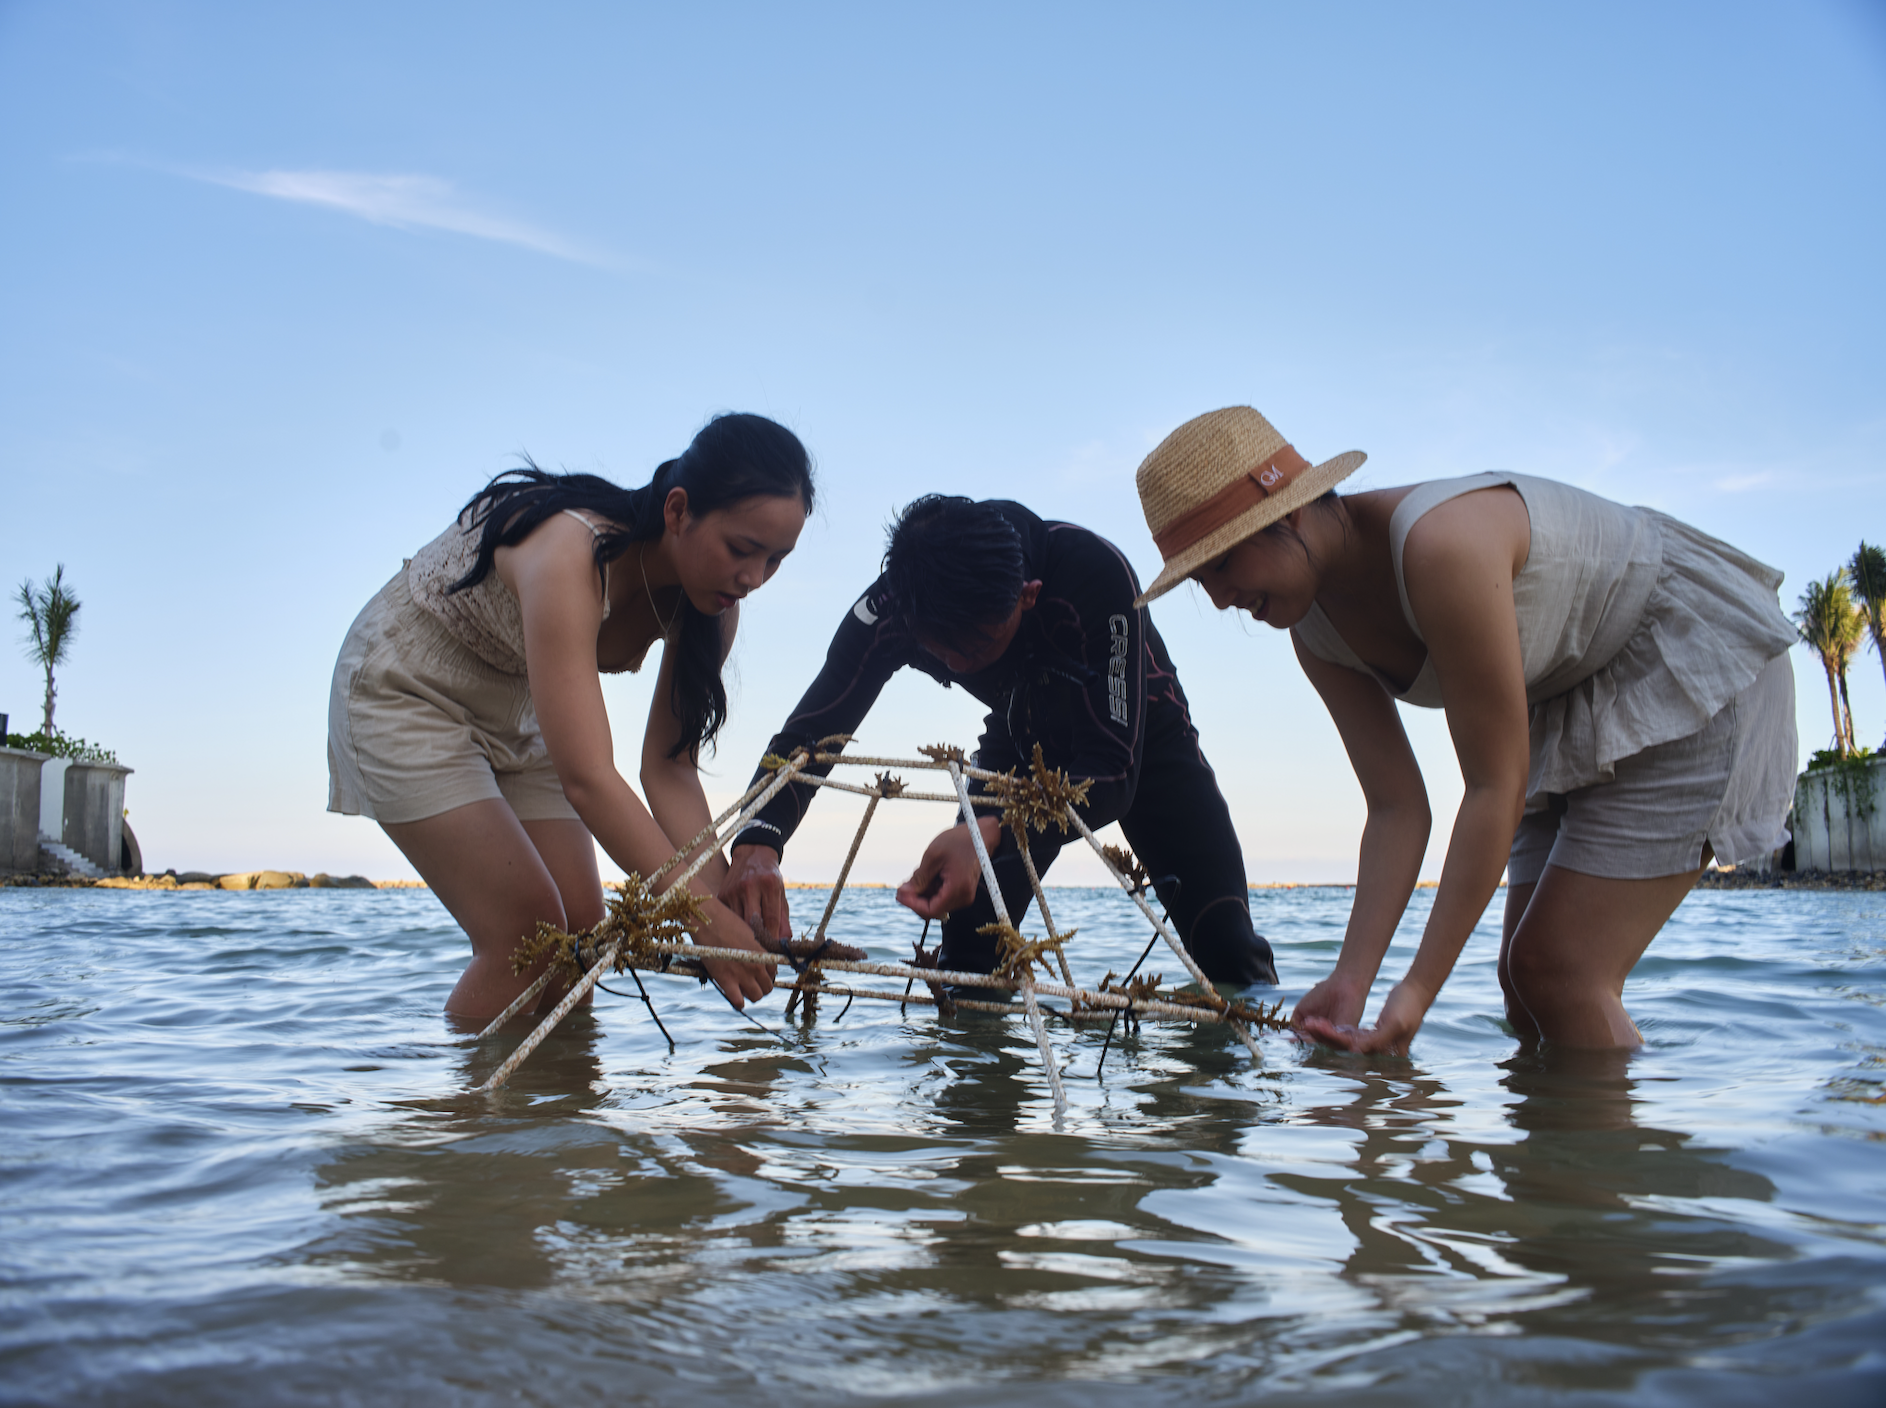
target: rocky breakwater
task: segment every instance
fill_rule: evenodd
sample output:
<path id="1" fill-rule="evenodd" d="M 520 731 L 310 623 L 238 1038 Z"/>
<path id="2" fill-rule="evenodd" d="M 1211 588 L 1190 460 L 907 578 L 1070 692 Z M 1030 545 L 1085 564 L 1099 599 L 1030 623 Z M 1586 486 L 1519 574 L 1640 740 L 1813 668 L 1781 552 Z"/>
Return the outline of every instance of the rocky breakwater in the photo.
<path id="1" fill-rule="evenodd" d="M 1804 870 L 1705 869 L 1695 888 L 1709 890 L 1780 889 L 1788 890 L 1886 891 L 1886 870 L 1848 870 L 1844 871 Z"/>
<path id="2" fill-rule="evenodd" d="M 169 871 L 162 874 L 112 877 L 93 882 L 94 887 L 136 890 L 183 891 L 249 891 L 303 889 L 368 889 L 413 887 L 417 882 L 375 882 L 359 875 L 340 877 L 319 873 L 310 876 L 300 872 L 276 870 L 260 870 L 236 873 L 183 872 Z"/>

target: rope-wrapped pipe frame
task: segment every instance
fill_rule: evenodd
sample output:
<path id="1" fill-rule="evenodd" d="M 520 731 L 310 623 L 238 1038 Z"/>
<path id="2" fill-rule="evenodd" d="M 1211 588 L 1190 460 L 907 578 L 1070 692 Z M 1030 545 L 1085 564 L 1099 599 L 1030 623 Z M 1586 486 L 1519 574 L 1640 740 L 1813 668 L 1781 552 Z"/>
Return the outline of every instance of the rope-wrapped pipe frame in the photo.
<path id="1" fill-rule="evenodd" d="M 1280 1004 L 1265 1009 L 1219 995 L 1166 921 L 1147 901 L 1148 878 L 1128 852 L 1102 844 L 1077 811 L 1090 786 L 1044 766 L 1038 745 L 1030 772 L 992 772 L 972 766 L 960 749 L 944 745 L 924 747 L 916 760 L 844 753 L 849 737 L 841 735 L 766 761 L 767 773 L 646 879 L 632 873 L 616 889 L 602 924 L 573 936 L 545 923 L 521 942 L 513 961 L 520 972 L 549 959 L 541 974 L 475 1038 L 489 1038 L 558 980 L 572 982 L 568 991 L 478 1090 L 499 1088 L 600 980 L 611 973 L 648 973 L 706 979 L 700 960 L 711 959 L 789 969 L 776 985 L 789 990 L 810 1021 L 819 996 L 882 1001 L 1026 1016 L 1042 1056 L 1058 1118 L 1068 1103 L 1039 999 L 1054 998 L 1067 1004 L 1052 1014 L 1073 1021 L 1155 1018 L 1227 1025 L 1259 1061 L 1253 1030 L 1285 1030 Z M 992 974 L 943 970 L 921 946 L 910 964 L 832 956 L 828 929 L 868 828 L 881 800 L 952 802 L 961 811 L 994 906 L 999 962 Z M 765 953 L 698 945 L 687 938 L 701 911 L 687 883 L 784 787 L 796 783 L 861 794 L 870 799 L 814 933 Z M 1029 849 L 1029 832 L 1077 830 L 1183 966 L 1196 990 L 1161 990 L 1159 976 L 1117 978 L 1110 970 L 1095 989 L 1075 985 L 1064 948 L 1075 932 L 1056 928 Z M 1024 860 L 1046 936 L 1030 940 L 1014 927 L 976 820 L 977 806 L 997 813 Z M 910 791 L 890 768 L 947 773 L 951 792 Z M 870 786 L 807 772 L 813 764 L 882 768 Z M 904 990 L 859 987 L 827 980 L 834 973 L 903 980 Z M 993 1001 L 967 998 L 963 990 L 985 990 Z M 972 778 L 985 790 L 970 794 Z"/>

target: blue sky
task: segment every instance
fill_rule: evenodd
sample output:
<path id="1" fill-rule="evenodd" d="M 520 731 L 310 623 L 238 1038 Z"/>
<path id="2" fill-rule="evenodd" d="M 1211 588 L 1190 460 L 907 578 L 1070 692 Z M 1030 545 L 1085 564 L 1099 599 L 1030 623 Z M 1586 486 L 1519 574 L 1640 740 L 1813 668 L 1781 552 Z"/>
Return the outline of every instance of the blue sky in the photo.
<path id="1" fill-rule="evenodd" d="M 716 410 L 755 409 L 791 423 L 818 456 L 824 498 L 797 555 L 747 612 L 729 726 L 709 792 L 735 792 L 880 554 L 883 522 L 926 490 L 1010 496 L 1113 537 L 1147 576 L 1158 563 L 1131 487 L 1138 460 L 1181 419 L 1225 403 L 1255 403 L 1309 456 L 1368 450 L 1358 488 L 1509 467 L 1671 511 L 1786 571 L 1785 602 L 1885 526 L 1886 19 L 1879 4 L 1005 6 L 243 5 L 0 2 L 0 451 L 5 585 L 65 566 L 86 602 L 58 720 L 134 765 L 127 801 L 150 865 L 410 873 L 373 824 L 324 813 L 326 681 L 347 622 L 386 577 L 517 453 L 638 483 Z M 1155 608 L 1234 808 L 1254 879 L 1350 878 L 1362 804 L 1334 733 L 1279 634 L 1217 615 L 1188 587 Z M 971 700 L 900 679 L 863 734 L 886 752 L 977 732 Z M 943 815 L 914 805 L 883 822 L 859 874 L 898 879 Z M 834 873 L 855 809 L 828 797 L 788 857 L 804 879 Z M 1410 719 L 1439 816 L 1451 815 L 1460 784 L 1439 716 Z M 609 684 L 619 752 L 632 776 L 648 684 Z M 1870 652 L 1852 675 L 1862 740 L 1886 734 L 1886 689 Z M 1796 651 L 1804 748 L 1831 732 L 1819 664 Z M 0 651 L 0 708 L 31 724 L 40 693 L 31 665 Z"/>

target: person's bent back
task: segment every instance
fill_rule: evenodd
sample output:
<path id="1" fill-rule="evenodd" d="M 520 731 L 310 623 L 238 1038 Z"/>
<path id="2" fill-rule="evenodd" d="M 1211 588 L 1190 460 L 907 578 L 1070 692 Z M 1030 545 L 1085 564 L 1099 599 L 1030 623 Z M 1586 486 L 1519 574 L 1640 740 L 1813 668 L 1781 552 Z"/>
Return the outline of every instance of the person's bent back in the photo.
<path id="1" fill-rule="evenodd" d="M 1151 876 L 1182 940 L 1215 983 L 1276 982 L 1269 945 L 1253 931 L 1241 850 L 1168 654 L 1146 611 L 1133 605 L 1140 587 L 1123 554 L 1106 539 L 1072 524 L 1043 520 L 1017 503 L 932 495 L 911 503 L 892 526 L 881 577 L 845 613 L 818 676 L 770 743 L 775 754 L 859 727 L 890 676 L 907 665 L 967 691 L 989 708 L 975 758 L 980 768 L 1027 768 L 1038 744 L 1047 764 L 1091 784 L 1082 817 L 1094 829 L 1116 821 Z M 967 829 L 959 824 L 934 839 L 897 898 L 924 918 L 943 918 L 942 963 L 957 970 L 992 971 L 996 960 L 995 938 L 975 932 L 994 918 Z M 780 857 L 818 788 L 796 783 L 782 790 L 737 838 L 722 899 L 777 936 L 789 931 Z M 979 819 L 1010 916 L 1018 921 L 1033 896 L 1024 865 L 992 816 Z M 1053 831 L 1030 842 L 1037 869 L 1045 875 L 1065 838 Z"/>

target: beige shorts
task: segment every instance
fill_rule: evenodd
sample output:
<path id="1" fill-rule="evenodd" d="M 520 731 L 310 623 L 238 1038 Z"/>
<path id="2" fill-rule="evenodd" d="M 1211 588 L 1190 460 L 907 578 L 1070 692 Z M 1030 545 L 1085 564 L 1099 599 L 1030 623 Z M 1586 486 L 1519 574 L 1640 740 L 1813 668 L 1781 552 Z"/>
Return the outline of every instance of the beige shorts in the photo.
<path id="1" fill-rule="evenodd" d="M 1733 865 L 1755 859 L 1784 844 L 1798 760 L 1793 670 L 1789 658 L 1780 655 L 1696 733 L 1619 760 L 1612 781 L 1544 798 L 1544 806 L 1527 812 L 1517 828 L 1508 863 L 1508 884 L 1534 884 L 1549 864 L 1576 872 L 1610 878 L 1654 878 L 1698 869 L 1706 842 L 1720 864 Z"/>
<path id="2" fill-rule="evenodd" d="M 368 603 L 350 629 L 337 660 L 330 693 L 328 752 L 330 776 L 329 810 L 395 824 L 420 820 L 474 802 L 501 798 L 521 820 L 577 818 L 563 792 L 538 728 L 525 677 L 495 670 L 455 639 L 438 619 L 412 600 L 403 569 Z"/>

